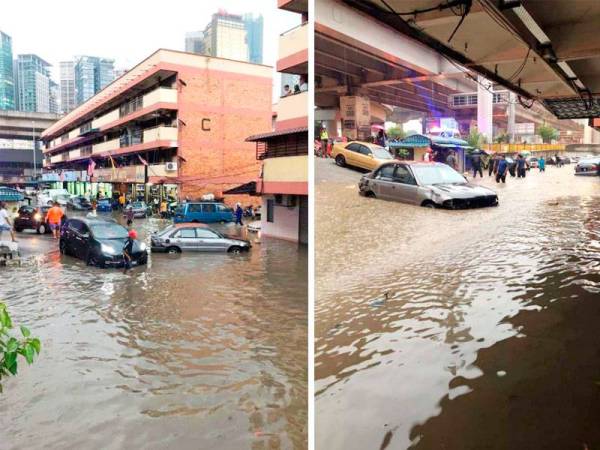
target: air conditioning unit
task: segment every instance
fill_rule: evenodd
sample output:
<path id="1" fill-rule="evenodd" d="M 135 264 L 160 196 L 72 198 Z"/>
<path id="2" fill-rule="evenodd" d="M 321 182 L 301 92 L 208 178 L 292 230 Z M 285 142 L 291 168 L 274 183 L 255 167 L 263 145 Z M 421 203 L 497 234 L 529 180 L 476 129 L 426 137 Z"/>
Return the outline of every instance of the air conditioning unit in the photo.
<path id="1" fill-rule="evenodd" d="M 175 162 L 167 162 L 165 165 L 165 170 L 168 171 L 177 171 L 177 163 Z"/>
<path id="2" fill-rule="evenodd" d="M 296 195 L 292 195 L 276 194 L 275 197 L 275 204 L 277 205 L 291 208 L 296 206 L 297 202 L 297 197 Z"/>

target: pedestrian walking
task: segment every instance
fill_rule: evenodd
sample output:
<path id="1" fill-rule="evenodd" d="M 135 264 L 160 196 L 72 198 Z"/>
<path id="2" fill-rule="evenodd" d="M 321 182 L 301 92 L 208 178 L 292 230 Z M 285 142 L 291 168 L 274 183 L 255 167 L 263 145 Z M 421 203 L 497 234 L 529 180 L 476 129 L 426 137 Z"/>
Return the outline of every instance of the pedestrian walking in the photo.
<path id="1" fill-rule="evenodd" d="M 167 203 L 165 199 L 164 198 L 160 204 L 160 214 L 161 218 L 166 219 L 167 217 L 167 211 L 168 207 Z"/>
<path id="2" fill-rule="evenodd" d="M 127 239 L 126 239 L 123 250 L 124 268 L 124 274 L 131 269 L 131 264 L 132 258 L 131 256 L 133 252 L 133 247 L 134 243 L 137 238 L 137 231 L 133 230 L 129 230 Z"/>
<path id="3" fill-rule="evenodd" d="M 1 239 L 1 234 L 5 231 L 9 231 L 11 236 L 12 242 L 16 242 L 15 233 L 14 233 L 12 221 L 6 208 L 6 204 L 4 202 L 0 202 L 0 241 Z"/>
<path id="4" fill-rule="evenodd" d="M 483 178 L 482 164 L 481 157 L 479 150 L 476 150 L 472 153 L 471 158 L 473 173 L 473 178 L 476 178 L 478 172 L 481 178 Z"/>
<path id="5" fill-rule="evenodd" d="M 128 228 L 132 225 L 134 217 L 134 213 L 132 205 L 129 205 L 126 209 L 125 214 L 127 222 L 127 226 Z"/>
<path id="6" fill-rule="evenodd" d="M 126 201 L 126 199 L 125 194 L 121 194 L 118 199 L 119 206 L 122 211 L 125 205 Z"/>
<path id="7" fill-rule="evenodd" d="M 516 166 L 517 164 L 516 170 L 517 168 L 517 178 L 525 178 L 526 174 L 527 162 L 523 155 L 519 154 L 517 157 Z"/>
<path id="8" fill-rule="evenodd" d="M 59 233 L 61 224 L 64 214 L 58 202 L 55 201 L 52 206 L 47 212 L 45 219 L 46 223 L 48 223 L 51 230 L 53 234 L 54 239 L 59 239 Z"/>
<path id="9" fill-rule="evenodd" d="M 446 164 L 456 170 L 456 157 L 454 151 L 449 151 L 449 152 L 446 158 Z"/>
<path id="10" fill-rule="evenodd" d="M 236 218 L 235 224 L 237 225 L 238 224 L 242 226 L 243 226 L 242 218 L 243 214 L 243 210 L 240 203 L 237 203 L 235 212 Z"/>
<path id="11" fill-rule="evenodd" d="M 539 172 L 545 172 L 545 168 L 546 162 L 544 157 L 543 156 L 538 160 L 538 164 Z"/>
<path id="12" fill-rule="evenodd" d="M 497 159 L 497 155 L 492 155 L 488 160 L 488 176 L 492 176 L 492 174 L 494 174 L 496 170 Z"/>
<path id="13" fill-rule="evenodd" d="M 321 130 L 320 134 L 320 138 L 322 145 L 322 152 L 323 154 L 327 154 L 327 150 L 328 142 L 329 138 L 327 129 L 324 126 Z"/>
<path id="14" fill-rule="evenodd" d="M 496 181 L 498 184 L 501 180 L 503 182 L 501 183 L 506 183 L 506 174 L 508 170 L 508 163 L 506 160 L 504 155 L 500 155 L 497 166 L 496 177 Z"/>
<path id="15" fill-rule="evenodd" d="M 562 159 L 558 154 L 555 155 L 555 159 L 557 168 L 560 167 L 562 167 L 563 164 Z"/>

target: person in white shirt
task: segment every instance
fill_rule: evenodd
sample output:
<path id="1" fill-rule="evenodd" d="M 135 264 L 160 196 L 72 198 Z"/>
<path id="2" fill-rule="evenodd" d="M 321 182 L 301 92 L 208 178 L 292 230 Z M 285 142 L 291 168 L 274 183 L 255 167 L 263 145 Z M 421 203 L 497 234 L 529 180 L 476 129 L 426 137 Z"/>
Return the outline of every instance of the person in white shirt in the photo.
<path id="1" fill-rule="evenodd" d="M 301 76 L 299 81 L 300 85 L 300 92 L 304 92 L 308 91 L 308 86 L 306 78 L 307 77 Z"/>
<path id="2" fill-rule="evenodd" d="M 6 208 L 6 204 L 4 202 L 0 202 L 0 237 L 3 231 L 9 231 L 13 242 L 16 242 L 15 235 L 11 221 L 10 216 Z"/>

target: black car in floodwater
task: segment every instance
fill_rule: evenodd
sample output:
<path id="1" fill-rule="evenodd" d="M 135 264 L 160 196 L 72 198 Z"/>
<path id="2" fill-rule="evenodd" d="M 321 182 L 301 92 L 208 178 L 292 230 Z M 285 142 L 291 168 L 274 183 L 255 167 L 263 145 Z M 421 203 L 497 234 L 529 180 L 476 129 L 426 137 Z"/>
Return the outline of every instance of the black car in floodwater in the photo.
<path id="1" fill-rule="evenodd" d="M 14 229 L 16 232 L 20 232 L 26 229 L 30 229 L 34 230 L 39 234 L 44 234 L 50 232 L 50 226 L 46 223 L 45 218 L 47 212 L 50 208 L 50 206 L 35 207 L 26 205 L 20 207 L 14 221 Z"/>
<path id="2" fill-rule="evenodd" d="M 123 251 L 128 235 L 128 229 L 112 220 L 81 218 L 72 218 L 64 222 L 61 230 L 59 246 L 60 252 L 84 260 L 86 264 L 101 267 L 124 267 Z M 147 264 L 148 254 L 146 244 L 135 239 L 132 255 L 132 266 Z"/>
<path id="3" fill-rule="evenodd" d="M 88 211 L 92 209 L 91 202 L 84 196 L 77 196 L 73 197 L 67 201 L 67 208 L 79 211 Z"/>

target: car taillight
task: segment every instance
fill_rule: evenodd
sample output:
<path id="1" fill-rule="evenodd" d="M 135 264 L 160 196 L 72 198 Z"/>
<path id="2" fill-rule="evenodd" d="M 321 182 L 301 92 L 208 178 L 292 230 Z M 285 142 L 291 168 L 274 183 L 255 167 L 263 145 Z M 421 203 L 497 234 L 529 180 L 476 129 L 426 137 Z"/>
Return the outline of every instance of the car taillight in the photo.
<path id="1" fill-rule="evenodd" d="M 591 168 L 592 171 L 598 170 L 598 166 L 596 165 L 592 165 Z"/>

